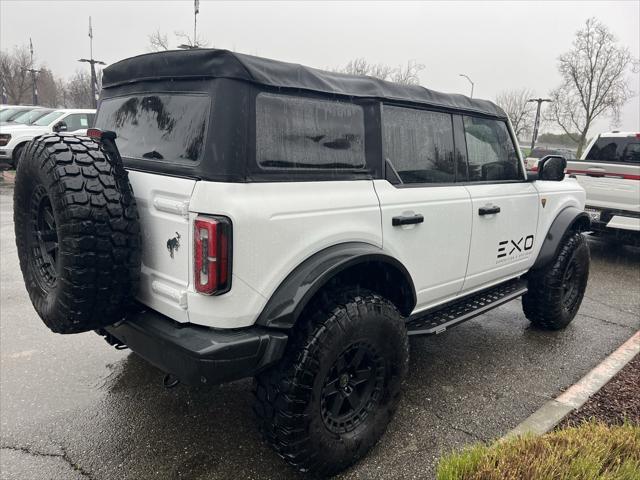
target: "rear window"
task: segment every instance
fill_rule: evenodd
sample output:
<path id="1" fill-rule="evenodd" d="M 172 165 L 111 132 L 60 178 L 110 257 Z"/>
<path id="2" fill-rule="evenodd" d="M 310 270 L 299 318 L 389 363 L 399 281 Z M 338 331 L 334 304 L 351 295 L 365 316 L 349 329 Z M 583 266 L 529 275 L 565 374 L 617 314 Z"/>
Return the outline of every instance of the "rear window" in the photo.
<path id="1" fill-rule="evenodd" d="M 587 154 L 585 160 L 609 162 L 618 162 L 620 163 L 631 162 L 635 163 L 640 162 L 640 140 L 635 136 L 631 137 L 602 137 L 598 138 Z"/>
<path id="2" fill-rule="evenodd" d="M 101 102 L 96 121 L 96 128 L 115 131 L 117 135 L 116 142 L 122 156 L 128 158 L 161 161 L 198 161 L 203 153 L 210 108 L 210 97 L 203 94 L 148 94 L 106 99 Z"/>
<path id="3" fill-rule="evenodd" d="M 262 93 L 256 98 L 256 158 L 259 165 L 264 168 L 325 169 L 344 169 L 363 168 L 365 164 L 364 135 L 364 113 L 362 107 L 348 103 Z"/>

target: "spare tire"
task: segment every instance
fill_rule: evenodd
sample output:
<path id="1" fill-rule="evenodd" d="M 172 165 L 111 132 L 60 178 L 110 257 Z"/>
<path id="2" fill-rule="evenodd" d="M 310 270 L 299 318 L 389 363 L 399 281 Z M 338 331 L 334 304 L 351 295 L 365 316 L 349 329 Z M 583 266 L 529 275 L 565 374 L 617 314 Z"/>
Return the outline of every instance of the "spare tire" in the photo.
<path id="1" fill-rule="evenodd" d="M 135 200 L 126 172 L 119 158 L 111 158 L 98 143 L 88 137 L 63 134 L 51 134 L 35 138 L 25 149 L 17 169 L 14 192 L 14 216 L 16 243 L 22 272 L 28 294 L 37 313 L 52 331 L 65 334 L 82 332 L 100 328 L 121 320 L 132 302 L 139 283 L 140 271 L 140 225 Z"/>

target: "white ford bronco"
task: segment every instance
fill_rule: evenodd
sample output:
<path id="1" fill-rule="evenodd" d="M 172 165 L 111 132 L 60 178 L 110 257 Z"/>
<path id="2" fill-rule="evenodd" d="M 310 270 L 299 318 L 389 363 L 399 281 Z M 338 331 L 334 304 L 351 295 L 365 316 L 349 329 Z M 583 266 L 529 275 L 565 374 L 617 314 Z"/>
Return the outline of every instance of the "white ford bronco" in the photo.
<path id="1" fill-rule="evenodd" d="M 284 459 L 300 470 L 332 475 L 363 457 L 382 435 L 397 406 L 409 356 L 408 335 L 434 335 L 520 296 L 526 317 L 538 328 L 565 328 L 578 312 L 588 280 L 589 250 L 581 231 L 589 230 L 584 191 L 574 179 L 563 181 L 566 162 L 561 156 L 544 158 L 537 173 L 527 176 L 507 114 L 491 102 L 316 69 L 214 49 L 154 53 L 123 60 L 105 69 L 96 125 L 86 136 L 55 133 L 38 137 L 25 148 L 17 172 L 14 207 L 16 240 L 26 287 L 36 311 L 52 331 L 65 334 L 96 330 L 114 347 L 129 348 L 166 373 L 167 384 L 209 385 L 255 376 L 255 413 L 265 438 Z"/>

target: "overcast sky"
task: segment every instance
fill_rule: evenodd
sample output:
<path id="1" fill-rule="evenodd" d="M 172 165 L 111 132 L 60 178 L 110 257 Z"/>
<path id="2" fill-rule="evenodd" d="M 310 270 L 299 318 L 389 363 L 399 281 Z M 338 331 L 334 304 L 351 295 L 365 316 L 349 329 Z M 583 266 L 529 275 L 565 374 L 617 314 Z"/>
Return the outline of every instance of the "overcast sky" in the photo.
<path id="1" fill-rule="evenodd" d="M 491 99 L 502 90 L 526 87 L 543 96 L 560 82 L 556 67 L 558 55 L 570 48 L 574 34 L 588 17 L 595 16 L 609 26 L 621 43 L 629 47 L 636 58 L 640 56 L 640 1 L 526 2 L 292 2 L 220 2 L 201 0 L 197 31 L 213 46 L 323 68 L 340 67 L 356 56 L 395 66 L 412 59 L 427 66 L 420 76 L 422 86 L 442 91 L 469 94 L 469 84 L 458 73 L 468 74 L 475 83 L 474 96 Z M 109 63 L 148 51 L 148 35 L 157 29 L 169 34 L 171 47 L 178 45 L 172 33 L 176 30 L 193 31 L 193 1 L 97 1 L 20 1 L 0 0 L 0 48 L 8 49 L 15 45 L 26 44 L 32 38 L 37 57 L 58 75 L 69 76 L 82 67 L 76 60 L 89 55 L 88 16 L 92 16 L 94 36 L 94 57 Z M 624 108 L 621 129 L 638 131 L 640 127 L 640 101 L 637 95 Z M 592 133 L 609 129 L 609 120 L 599 121 Z M 640 92 L 640 74 L 630 75 L 635 92 Z"/>

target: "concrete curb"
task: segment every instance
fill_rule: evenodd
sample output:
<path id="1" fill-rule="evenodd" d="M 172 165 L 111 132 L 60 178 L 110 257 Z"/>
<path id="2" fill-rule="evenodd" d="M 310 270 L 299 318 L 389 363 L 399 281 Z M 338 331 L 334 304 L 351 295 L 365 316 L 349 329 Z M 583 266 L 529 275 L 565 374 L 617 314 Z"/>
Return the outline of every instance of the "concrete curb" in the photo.
<path id="1" fill-rule="evenodd" d="M 570 387 L 555 399 L 548 401 L 542 407 L 504 436 L 503 439 L 530 433 L 538 435 L 544 434 L 552 429 L 570 413 L 584 404 L 591 396 L 597 392 L 628 363 L 640 352 L 640 331 L 638 331 L 616 350 L 575 384 Z"/>

